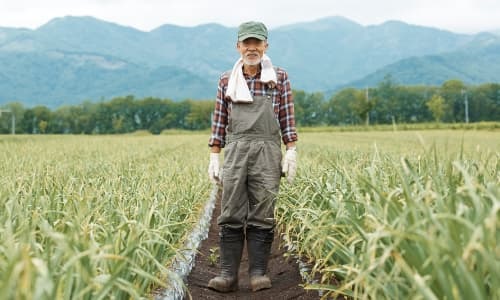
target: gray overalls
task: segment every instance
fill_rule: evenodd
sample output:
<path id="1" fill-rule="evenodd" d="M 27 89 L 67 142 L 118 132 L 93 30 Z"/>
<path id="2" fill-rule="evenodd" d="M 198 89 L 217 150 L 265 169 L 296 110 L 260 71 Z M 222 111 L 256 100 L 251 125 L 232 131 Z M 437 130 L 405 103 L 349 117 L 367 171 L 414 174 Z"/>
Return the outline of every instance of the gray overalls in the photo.
<path id="1" fill-rule="evenodd" d="M 274 113 L 272 99 L 272 89 L 267 88 L 265 96 L 253 96 L 253 103 L 232 103 L 232 109 L 228 121 L 223 169 L 223 176 L 222 210 L 217 222 L 219 226 L 235 229 L 244 228 L 245 224 L 252 227 L 270 230 L 274 229 L 274 209 L 275 201 L 279 188 L 281 172 L 281 146 L 280 127 Z"/>

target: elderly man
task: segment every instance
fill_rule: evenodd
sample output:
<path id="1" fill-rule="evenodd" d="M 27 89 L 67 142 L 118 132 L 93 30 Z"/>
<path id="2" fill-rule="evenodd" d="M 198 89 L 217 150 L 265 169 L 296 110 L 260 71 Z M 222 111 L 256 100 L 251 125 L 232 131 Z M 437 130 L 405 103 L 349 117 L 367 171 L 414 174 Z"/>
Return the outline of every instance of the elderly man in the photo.
<path id="1" fill-rule="evenodd" d="M 246 235 L 249 263 L 250 284 L 253 291 L 272 287 L 266 271 L 275 229 L 274 210 L 276 197 L 279 190 L 280 178 L 284 174 L 291 183 L 296 172 L 296 147 L 297 135 L 295 127 L 294 108 L 291 87 L 286 70 L 273 66 L 270 59 L 265 53 L 268 48 L 268 32 L 264 23 L 251 21 L 243 23 L 239 27 L 236 48 L 241 56 L 235 64 L 233 69 L 222 74 L 219 81 L 212 126 L 212 132 L 209 142 L 210 150 L 209 177 L 215 182 L 221 181 L 223 186 L 221 208 L 218 224 L 220 229 L 220 259 L 221 271 L 220 275 L 210 280 L 208 287 L 223 293 L 238 290 L 238 272 Z M 219 157 L 221 148 L 225 148 L 223 170 L 219 171 Z M 282 162 L 281 139 L 287 148 Z"/>

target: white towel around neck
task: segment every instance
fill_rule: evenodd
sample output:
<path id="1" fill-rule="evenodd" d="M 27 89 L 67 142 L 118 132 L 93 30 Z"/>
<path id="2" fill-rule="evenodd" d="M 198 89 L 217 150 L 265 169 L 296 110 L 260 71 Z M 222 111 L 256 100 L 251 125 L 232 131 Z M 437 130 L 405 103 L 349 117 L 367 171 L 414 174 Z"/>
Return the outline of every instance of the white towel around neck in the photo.
<path id="1" fill-rule="evenodd" d="M 250 93 L 245 77 L 244 77 L 242 68 L 243 64 L 243 59 L 239 58 L 237 62 L 234 65 L 229 78 L 228 85 L 226 92 L 226 96 L 230 97 L 233 102 L 245 102 L 250 103 L 254 101 Z M 264 54 L 261 61 L 261 82 L 277 82 L 276 74 L 273 67 L 271 60 L 266 54 Z"/>

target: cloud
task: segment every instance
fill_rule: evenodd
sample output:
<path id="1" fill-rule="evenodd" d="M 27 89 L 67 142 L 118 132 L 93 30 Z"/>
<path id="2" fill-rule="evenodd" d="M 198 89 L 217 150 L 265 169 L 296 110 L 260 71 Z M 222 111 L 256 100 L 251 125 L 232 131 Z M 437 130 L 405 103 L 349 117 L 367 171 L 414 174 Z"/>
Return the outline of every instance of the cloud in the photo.
<path id="1" fill-rule="evenodd" d="M 410 0 L 406 1 L 390 0 L 367 1 L 363 0 L 338 0 L 334 1 L 316 0 L 261 0 L 247 1 L 225 0 L 208 1 L 190 0 L 169 1 L 161 0 L 147 0 L 143 1 L 133 0 L 46 0 L 42 1 L 28 0 L 0 0 L 0 26 L 37 28 L 55 17 L 70 15 L 78 16 L 87 15 L 108 21 L 130 26 L 143 30 L 150 30 L 167 23 L 185 26 L 194 26 L 207 23 L 216 23 L 234 27 L 246 20 L 261 20 L 271 28 L 292 23 L 308 21 L 335 15 L 343 16 L 364 25 L 379 24 L 388 20 L 398 20 L 413 24 L 429 26 L 464 32 L 471 32 L 493 28 L 500 28 L 500 2 L 493 0 Z"/>

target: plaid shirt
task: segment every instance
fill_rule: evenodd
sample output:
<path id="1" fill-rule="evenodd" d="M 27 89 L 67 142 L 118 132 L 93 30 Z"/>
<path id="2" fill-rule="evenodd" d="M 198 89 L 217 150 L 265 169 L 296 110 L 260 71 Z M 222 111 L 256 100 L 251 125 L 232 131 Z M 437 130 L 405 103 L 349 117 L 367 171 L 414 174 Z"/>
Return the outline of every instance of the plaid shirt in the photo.
<path id="1" fill-rule="evenodd" d="M 277 76 L 277 83 L 276 87 L 272 93 L 272 100 L 276 119 L 279 121 L 282 139 L 285 144 L 293 141 L 297 141 L 297 135 L 295 126 L 293 98 L 289 79 L 285 70 L 279 68 L 275 68 Z M 231 113 L 232 104 L 231 99 L 225 96 L 229 79 L 230 71 L 222 74 L 219 80 L 217 95 L 212 123 L 212 133 L 208 143 L 210 147 L 214 145 L 221 147 L 225 146 L 226 131 L 228 124 L 228 118 Z M 260 96 L 265 95 L 266 83 L 260 81 L 260 71 L 254 78 L 244 73 L 251 95 Z"/>

